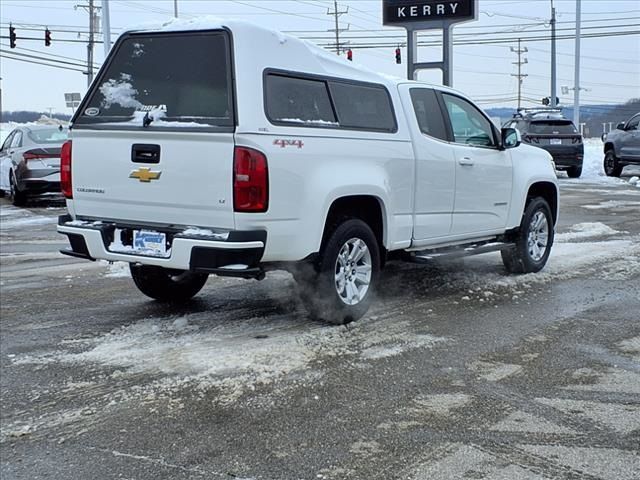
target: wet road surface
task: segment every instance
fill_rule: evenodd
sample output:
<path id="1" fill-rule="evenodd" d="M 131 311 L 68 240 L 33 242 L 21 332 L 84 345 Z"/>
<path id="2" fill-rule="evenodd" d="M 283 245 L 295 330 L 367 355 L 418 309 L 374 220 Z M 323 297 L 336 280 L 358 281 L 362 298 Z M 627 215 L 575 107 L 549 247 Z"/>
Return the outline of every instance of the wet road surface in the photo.
<path id="1" fill-rule="evenodd" d="M 419 266 L 391 262 L 382 277 L 384 287 L 369 315 L 349 327 L 333 327 L 311 321 L 295 296 L 293 279 L 286 272 L 273 272 L 262 282 L 211 277 L 203 291 L 185 307 L 167 307 L 148 300 L 134 288 L 125 264 L 90 263 L 56 254 L 67 243 L 55 231 L 56 216 L 65 212 L 61 200 L 33 202 L 21 210 L 1 199 L 0 259 L 1 477 L 5 479 L 413 479 L 640 479 L 640 189 L 625 182 L 595 182 L 561 179 L 562 206 L 557 238 L 549 264 L 539 275 L 505 276 L 498 253 Z"/>

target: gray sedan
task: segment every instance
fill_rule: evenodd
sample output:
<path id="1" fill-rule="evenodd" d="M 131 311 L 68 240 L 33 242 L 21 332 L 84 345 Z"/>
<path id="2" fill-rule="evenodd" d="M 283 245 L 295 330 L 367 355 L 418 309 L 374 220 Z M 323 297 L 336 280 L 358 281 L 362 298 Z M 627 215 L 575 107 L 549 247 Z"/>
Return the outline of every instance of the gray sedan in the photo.
<path id="1" fill-rule="evenodd" d="M 67 140 L 68 132 L 67 128 L 61 126 L 41 125 L 21 126 L 12 131 L 1 146 L 0 153 L 0 197 L 9 194 L 13 204 L 17 206 L 24 205 L 28 197 L 44 193 L 60 191 L 60 152 L 62 144 Z"/>

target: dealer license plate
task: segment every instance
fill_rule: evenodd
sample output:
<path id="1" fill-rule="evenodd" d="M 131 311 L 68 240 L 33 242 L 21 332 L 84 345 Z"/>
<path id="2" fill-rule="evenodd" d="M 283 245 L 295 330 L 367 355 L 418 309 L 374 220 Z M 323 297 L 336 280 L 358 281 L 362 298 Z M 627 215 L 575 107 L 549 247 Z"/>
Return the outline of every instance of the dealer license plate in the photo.
<path id="1" fill-rule="evenodd" d="M 166 256 L 166 234 L 158 232 L 146 230 L 134 230 L 133 235 L 133 248 L 142 255 Z"/>
<path id="2" fill-rule="evenodd" d="M 553 145 L 561 145 L 562 143 L 562 139 L 559 139 L 554 138 L 550 139 L 550 144 Z"/>

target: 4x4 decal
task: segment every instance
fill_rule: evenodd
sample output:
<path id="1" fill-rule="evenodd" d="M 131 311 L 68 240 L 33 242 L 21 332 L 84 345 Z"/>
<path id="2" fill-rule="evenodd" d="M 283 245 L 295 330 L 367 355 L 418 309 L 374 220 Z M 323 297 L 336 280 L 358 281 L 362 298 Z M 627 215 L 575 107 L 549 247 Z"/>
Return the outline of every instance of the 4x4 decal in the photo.
<path id="1" fill-rule="evenodd" d="M 273 143 L 274 145 L 278 145 L 282 148 L 284 148 L 288 146 L 294 146 L 300 149 L 304 146 L 304 144 L 302 140 L 298 139 L 292 139 L 294 140 L 286 139 L 275 139 Z"/>

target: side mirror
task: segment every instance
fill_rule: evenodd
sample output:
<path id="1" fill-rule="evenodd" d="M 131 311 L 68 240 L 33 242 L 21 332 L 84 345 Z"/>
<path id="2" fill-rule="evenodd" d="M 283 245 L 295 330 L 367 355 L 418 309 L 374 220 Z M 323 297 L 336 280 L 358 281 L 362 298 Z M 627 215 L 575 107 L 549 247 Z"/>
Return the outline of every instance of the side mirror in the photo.
<path id="1" fill-rule="evenodd" d="M 505 149 L 514 148 L 518 147 L 521 143 L 522 139 L 520 133 L 517 129 L 513 128 L 502 128 L 501 131 L 502 147 Z"/>
<path id="2" fill-rule="evenodd" d="M 620 130 L 624 130 L 625 124 L 625 122 L 621 122 L 617 124 L 616 129 Z"/>

